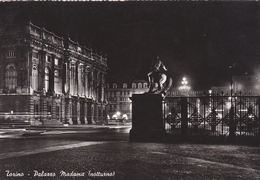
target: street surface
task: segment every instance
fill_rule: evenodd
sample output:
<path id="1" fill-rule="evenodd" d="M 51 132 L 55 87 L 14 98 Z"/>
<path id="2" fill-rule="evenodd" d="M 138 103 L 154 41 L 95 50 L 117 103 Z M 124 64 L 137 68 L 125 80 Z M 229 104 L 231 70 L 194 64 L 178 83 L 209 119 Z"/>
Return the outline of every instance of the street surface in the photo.
<path id="1" fill-rule="evenodd" d="M 180 144 L 154 143 L 133 143 L 128 141 L 130 127 L 119 126 L 98 126 L 86 127 L 32 129 L 29 131 L 22 129 L 11 130 L 5 129 L 0 129 L 0 179 L 56 179 L 127 179 L 131 180 L 140 179 L 220 179 L 260 179 L 260 147 L 228 145 Z"/>

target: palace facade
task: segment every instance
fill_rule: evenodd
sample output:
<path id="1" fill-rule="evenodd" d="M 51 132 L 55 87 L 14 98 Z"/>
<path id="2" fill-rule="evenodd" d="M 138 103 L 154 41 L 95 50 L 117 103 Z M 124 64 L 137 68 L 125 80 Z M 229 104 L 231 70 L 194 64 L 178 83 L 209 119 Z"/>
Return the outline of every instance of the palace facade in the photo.
<path id="1" fill-rule="evenodd" d="M 105 88 L 105 80 L 107 69 L 107 58 L 95 53 L 90 49 L 84 47 L 73 41 L 69 37 L 63 38 L 58 36 L 44 28 L 40 28 L 30 22 L 23 25 L 0 25 L 0 115 L 0 119 L 18 119 L 28 121 L 33 125 L 58 124 L 68 123 L 71 124 L 82 124 L 103 123 L 106 118 L 105 105 L 106 107 Z"/>

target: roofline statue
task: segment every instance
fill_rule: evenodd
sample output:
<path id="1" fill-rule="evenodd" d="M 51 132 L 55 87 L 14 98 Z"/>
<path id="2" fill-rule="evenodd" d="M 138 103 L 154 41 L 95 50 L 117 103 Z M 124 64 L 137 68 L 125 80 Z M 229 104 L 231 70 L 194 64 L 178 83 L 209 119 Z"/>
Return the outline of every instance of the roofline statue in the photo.
<path id="1" fill-rule="evenodd" d="M 147 93 L 150 94 L 160 94 L 164 97 L 166 96 L 166 92 L 169 90 L 172 85 L 172 78 L 169 74 L 167 69 L 161 60 L 160 60 L 158 56 L 155 63 L 152 67 L 152 70 L 147 74 L 148 78 L 148 85 L 149 89 Z"/>

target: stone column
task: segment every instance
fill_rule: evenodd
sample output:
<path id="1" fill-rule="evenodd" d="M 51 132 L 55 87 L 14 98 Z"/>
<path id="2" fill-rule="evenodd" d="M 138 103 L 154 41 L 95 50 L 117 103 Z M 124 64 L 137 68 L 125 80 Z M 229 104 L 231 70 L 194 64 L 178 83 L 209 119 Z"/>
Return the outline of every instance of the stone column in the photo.
<path id="1" fill-rule="evenodd" d="M 77 76 L 78 80 L 77 78 L 78 90 L 78 95 L 81 96 L 83 95 L 83 90 L 84 78 L 82 78 L 84 75 L 83 70 L 83 66 L 84 65 L 80 64 L 78 66 L 78 75 Z"/>
<path id="2" fill-rule="evenodd" d="M 75 81 L 74 85 L 75 89 L 74 87 L 75 93 L 75 95 L 79 95 L 78 88 L 79 90 L 78 85 L 78 78 L 79 80 L 78 75 L 79 68 L 79 64 L 78 61 L 75 65 L 75 72 L 74 83 Z"/>
<path id="3" fill-rule="evenodd" d="M 89 90 L 88 87 L 89 89 L 88 85 L 89 86 L 88 82 L 89 84 L 88 79 L 88 74 L 89 74 L 87 69 L 85 69 L 85 96 L 88 97 L 89 97 Z"/>
<path id="4" fill-rule="evenodd" d="M 105 100 L 105 89 L 104 91 L 105 83 L 104 74 L 102 73 L 101 79 L 102 77 L 101 82 L 101 101 L 104 102 Z"/>
<path id="5" fill-rule="evenodd" d="M 85 109 L 85 124 L 88 124 L 88 103 L 86 99 L 85 100 L 84 104 L 85 102 L 85 107 L 84 105 Z"/>
<path id="6" fill-rule="evenodd" d="M 81 124 L 80 117 L 80 101 L 78 98 L 76 104 L 77 105 L 76 110 L 77 111 L 76 114 L 77 118 L 76 116 L 77 120 L 77 124 Z"/>
<path id="7" fill-rule="evenodd" d="M 89 74 L 89 79 L 90 81 L 88 85 L 89 85 L 89 92 L 90 98 L 91 96 L 93 100 L 93 71 L 90 71 Z"/>
<path id="8" fill-rule="evenodd" d="M 38 84 L 38 88 L 40 91 L 44 91 L 43 90 L 45 87 L 45 70 L 46 56 L 46 52 L 42 51 L 40 51 L 39 54 L 40 59 L 39 63 L 38 72 L 39 74 L 38 79 L 39 77 L 38 81 L 39 79 Z"/>
<path id="9" fill-rule="evenodd" d="M 104 107 L 102 103 L 100 107 L 100 112 L 99 117 L 102 124 L 104 124 L 104 113 L 103 115 Z"/>
<path id="10" fill-rule="evenodd" d="M 67 63 L 65 62 L 62 66 L 62 92 L 64 95 L 67 91 L 67 86 L 66 88 L 67 84 Z"/>
<path id="11" fill-rule="evenodd" d="M 74 95 L 74 81 L 73 83 L 74 79 L 74 66 L 71 62 L 69 65 L 69 77 L 70 75 L 69 80 L 69 94 Z"/>
<path id="12" fill-rule="evenodd" d="M 85 65 L 82 65 L 82 76 L 81 74 L 82 82 L 82 96 L 86 97 L 85 88 L 86 79 L 85 78 L 86 68 L 85 70 Z"/>
<path id="13" fill-rule="evenodd" d="M 62 123 L 65 123 L 66 112 L 65 109 L 65 99 L 63 95 L 61 98 L 61 107 L 60 105 L 61 109 L 61 119 Z"/>
<path id="14" fill-rule="evenodd" d="M 55 93 L 54 88 L 54 62 L 55 56 L 53 55 L 51 59 L 51 65 L 49 75 L 49 92 L 52 96 L 53 93 Z"/>

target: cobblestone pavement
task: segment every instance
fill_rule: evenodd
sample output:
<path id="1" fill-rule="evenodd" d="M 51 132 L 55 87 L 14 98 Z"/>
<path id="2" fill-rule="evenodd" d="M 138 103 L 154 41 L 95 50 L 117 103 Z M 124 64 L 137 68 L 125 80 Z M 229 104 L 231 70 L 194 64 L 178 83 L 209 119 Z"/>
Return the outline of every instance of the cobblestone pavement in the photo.
<path id="1" fill-rule="evenodd" d="M 140 143 L 134 143 L 128 142 L 128 134 L 126 129 L 100 129 L 91 133 L 79 131 L 78 133 L 51 134 L 13 139 L 9 138 L 0 140 L 0 179 L 102 179 L 164 179 L 260 179 L 260 147 L 241 146 L 231 145 L 213 145 L 191 144 Z M 7 175 L 24 175 L 21 177 L 13 177 Z"/>

